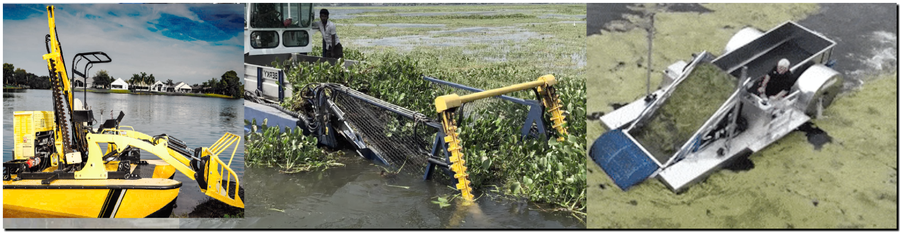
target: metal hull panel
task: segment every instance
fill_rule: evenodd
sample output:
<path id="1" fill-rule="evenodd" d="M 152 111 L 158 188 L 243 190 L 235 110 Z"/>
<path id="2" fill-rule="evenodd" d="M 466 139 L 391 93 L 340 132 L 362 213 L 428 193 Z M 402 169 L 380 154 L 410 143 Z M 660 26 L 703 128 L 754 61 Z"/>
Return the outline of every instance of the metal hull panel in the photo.
<path id="1" fill-rule="evenodd" d="M 39 180 L 4 181 L 3 200 L 4 218 L 134 218 L 157 217 L 169 217 L 182 182 L 169 179 L 146 178 L 137 180 L 57 180 L 49 185 L 41 185 Z"/>
<path id="2" fill-rule="evenodd" d="M 298 119 L 279 110 L 275 108 L 245 100 L 244 103 L 244 113 L 246 121 L 255 119 L 258 125 L 262 124 L 263 120 L 266 120 L 268 127 L 277 127 L 281 129 L 286 127 L 292 129 L 298 127 Z M 252 125 L 245 125 L 245 132 L 249 132 Z"/>
<path id="3" fill-rule="evenodd" d="M 670 188 L 673 192 L 681 192 L 692 184 L 700 182 L 717 170 L 728 165 L 736 158 L 756 152 L 777 141 L 810 119 L 810 118 L 797 110 L 793 109 L 789 109 L 789 113 L 793 116 L 788 118 L 785 126 L 772 130 L 763 125 L 767 122 L 759 120 L 752 122 L 748 130 L 736 136 L 728 142 L 727 146 L 731 148 L 722 155 L 718 155 L 718 149 L 726 147 L 726 140 L 722 139 L 714 142 L 702 150 L 687 156 L 686 158 L 667 167 L 660 172 L 658 176 L 660 180 Z M 781 116 L 787 117 L 787 114 Z"/>
<path id="4" fill-rule="evenodd" d="M 606 129 L 611 130 L 618 129 L 635 120 L 646 108 L 650 106 L 650 102 L 645 101 L 643 97 L 637 100 L 619 108 L 600 117 L 602 124 Z M 658 96 L 664 92 L 664 90 L 658 90 L 652 93 Z"/>

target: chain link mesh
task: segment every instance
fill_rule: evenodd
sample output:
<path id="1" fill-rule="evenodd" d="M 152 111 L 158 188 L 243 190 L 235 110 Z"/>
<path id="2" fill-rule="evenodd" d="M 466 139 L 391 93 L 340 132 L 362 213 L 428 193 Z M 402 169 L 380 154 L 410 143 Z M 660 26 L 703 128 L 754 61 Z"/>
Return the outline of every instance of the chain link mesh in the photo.
<path id="1" fill-rule="evenodd" d="M 385 160 L 392 171 L 414 174 L 424 174 L 425 168 L 428 163 L 427 159 L 430 155 L 432 144 L 438 129 L 425 124 L 434 121 L 421 114 L 371 97 L 347 88 L 332 88 L 332 100 L 344 113 L 345 121 L 362 137 L 363 141 L 368 147 Z"/>

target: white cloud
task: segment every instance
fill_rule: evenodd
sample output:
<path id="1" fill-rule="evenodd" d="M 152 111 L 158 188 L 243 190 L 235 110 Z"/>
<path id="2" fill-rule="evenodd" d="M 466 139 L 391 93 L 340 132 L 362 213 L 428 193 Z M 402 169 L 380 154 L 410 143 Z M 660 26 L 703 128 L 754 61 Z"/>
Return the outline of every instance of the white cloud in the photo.
<path id="1" fill-rule="evenodd" d="M 62 5 L 56 15 L 57 29 L 69 71 L 73 56 L 80 52 L 104 51 L 114 60 L 107 64 L 97 64 L 90 70 L 89 78 L 101 69 L 109 71 L 110 75 L 127 80 L 133 74 L 142 72 L 151 73 L 159 80 L 171 79 L 176 82 L 181 81 L 193 84 L 220 77 L 225 71 L 234 70 L 239 76 L 243 75 L 242 33 L 220 43 L 236 46 L 214 46 L 204 41 L 184 41 L 166 37 L 159 33 L 147 30 L 148 22 L 156 20 L 163 12 L 199 21 L 199 17 L 188 10 L 189 5 L 179 4 L 154 4 L 132 5 L 100 4 L 90 6 L 78 5 Z M 46 51 L 43 38 L 49 31 L 45 12 L 22 20 L 3 20 L 3 62 L 13 64 L 17 67 L 39 75 L 47 75 L 46 62 L 41 57 Z M 122 8 L 141 13 L 137 17 L 125 15 Z M 97 19 L 84 18 L 88 14 L 101 17 Z M 117 12 L 118 16 L 108 15 L 110 11 Z"/>

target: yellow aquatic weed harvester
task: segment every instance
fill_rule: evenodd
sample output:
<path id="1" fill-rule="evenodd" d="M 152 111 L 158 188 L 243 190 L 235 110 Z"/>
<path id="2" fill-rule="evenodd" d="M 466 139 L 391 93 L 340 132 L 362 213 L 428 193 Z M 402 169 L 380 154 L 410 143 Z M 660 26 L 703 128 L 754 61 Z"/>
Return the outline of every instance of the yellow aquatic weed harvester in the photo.
<path id="1" fill-rule="evenodd" d="M 166 217 L 170 215 L 182 183 L 173 179 L 176 170 L 198 182 L 202 193 L 235 207 L 244 208 L 238 175 L 229 167 L 240 142 L 240 136 L 227 133 L 211 146 L 191 149 L 182 141 L 166 134 L 151 136 L 120 125 L 124 113 L 120 112 L 118 118 L 106 120 L 95 131 L 93 113 L 78 99 L 74 98 L 70 79 L 66 71 L 62 51 L 56 32 L 54 6 L 47 6 L 49 33 L 46 38 L 48 54 L 42 56 L 48 63 L 52 87 L 54 111 L 16 111 L 14 121 L 15 144 L 12 160 L 3 163 L 3 198 L 4 218 L 62 217 L 136 218 L 151 217 Z M 103 51 L 76 54 L 72 73 L 83 78 L 92 64 L 112 62 Z M 151 153 L 162 160 L 141 160 L 141 150 Z M 218 157 L 227 151 L 231 148 L 231 156 L 227 163 Z M 85 60 L 84 71 L 76 71 L 74 66 Z"/>

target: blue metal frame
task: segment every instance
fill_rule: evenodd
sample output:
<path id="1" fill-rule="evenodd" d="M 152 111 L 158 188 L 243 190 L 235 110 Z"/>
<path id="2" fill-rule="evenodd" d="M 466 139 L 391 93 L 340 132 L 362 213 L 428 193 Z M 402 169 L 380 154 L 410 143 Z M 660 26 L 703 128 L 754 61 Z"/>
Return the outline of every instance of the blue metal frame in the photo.
<path id="1" fill-rule="evenodd" d="M 647 179 L 656 171 L 660 168 L 654 161 L 650 159 L 650 155 L 646 153 L 633 141 L 628 138 L 622 129 L 616 129 L 602 134 L 593 144 L 590 149 L 589 155 L 613 181 L 621 190 L 627 190 L 631 187 Z"/>
<path id="2" fill-rule="evenodd" d="M 521 132 L 523 139 L 530 138 L 539 138 L 545 135 L 547 131 L 545 126 L 543 114 L 544 112 L 544 107 L 539 101 L 533 100 L 527 100 L 503 95 L 498 96 L 498 98 L 519 104 L 525 105 L 529 107 L 529 111 L 521 130 Z M 473 92 L 483 92 L 484 90 L 438 79 L 426 76 L 422 76 L 424 80 L 439 84 L 446 85 L 454 88 L 461 89 Z M 532 127 L 535 127 L 537 133 L 531 133 Z"/>
<path id="3" fill-rule="evenodd" d="M 443 157 L 443 160 L 449 161 L 449 155 L 446 148 L 446 143 L 443 142 L 443 138 L 446 136 L 440 129 L 437 133 L 430 153 L 432 157 Z M 432 179 L 434 171 L 438 165 L 432 162 L 429 162 L 425 170 L 423 179 L 428 180 Z"/>
<path id="4" fill-rule="evenodd" d="M 262 73 L 262 69 L 261 67 L 257 67 L 257 90 L 261 93 L 263 93 L 263 84 Z"/>
<path id="5" fill-rule="evenodd" d="M 279 102 L 283 102 L 285 96 L 284 95 L 284 71 L 279 69 L 278 74 L 278 100 Z"/>

